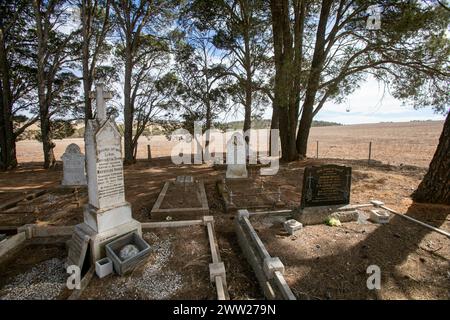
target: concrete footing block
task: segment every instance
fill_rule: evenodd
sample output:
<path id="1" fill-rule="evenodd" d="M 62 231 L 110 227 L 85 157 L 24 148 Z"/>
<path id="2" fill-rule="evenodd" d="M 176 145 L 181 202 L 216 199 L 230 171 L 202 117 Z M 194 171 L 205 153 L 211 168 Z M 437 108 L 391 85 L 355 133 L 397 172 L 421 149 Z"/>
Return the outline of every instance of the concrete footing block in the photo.
<path id="1" fill-rule="evenodd" d="M 213 223 L 214 221 L 214 217 L 212 216 L 203 216 L 203 224 L 206 225 L 208 224 L 206 223 Z"/>
<path id="2" fill-rule="evenodd" d="M 370 220 L 376 223 L 381 224 L 385 224 L 389 223 L 390 215 L 387 211 L 383 210 L 376 209 L 370 211 Z"/>
<path id="3" fill-rule="evenodd" d="M 285 230 L 291 235 L 292 235 L 297 231 L 303 228 L 303 224 L 294 219 L 290 219 L 290 220 L 285 221 L 283 225 Z"/>
<path id="4" fill-rule="evenodd" d="M 226 278 L 226 274 L 225 267 L 223 262 L 220 262 L 216 263 L 210 263 L 209 265 L 210 281 L 214 283 L 217 276 L 221 277 L 225 282 Z"/>
<path id="5" fill-rule="evenodd" d="M 249 217 L 250 215 L 248 210 L 244 209 L 240 209 L 242 210 L 238 210 L 237 215 L 238 219 L 240 220 L 244 217 L 250 218 Z"/>
<path id="6" fill-rule="evenodd" d="M 33 224 L 27 224 L 18 228 L 17 231 L 18 233 L 25 232 L 26 237 L 27 239 L 31 239 L 34 235 L 34 231 L 35 225 Z"/>
<path id="7" fill-rule="evenodd" d="M 371 200 L 370 202 L 376 207 L 380 207 L 384 205 L 384 202 L 376 200 Z"/>
<path id="8" fill-rule="evenodd" d="M 283 264 L 279 258 L 277 257 L 272 257 L 268 258 L 265 258 L 263 264 L 263 269 L 265 274 L 268 279 L 273 279 L 275 275 L 275 271 L 279 271 L 282 274 L 284 274 L 285 268 Z"/>
<path id="9" fill-rule="evenodd" d="M 101 278 L 102 278 L 112 273 L 113 271 L 113 262 L 107 257 L 96 261 L 95 266 L 95 271 L 98 277 Z"/>

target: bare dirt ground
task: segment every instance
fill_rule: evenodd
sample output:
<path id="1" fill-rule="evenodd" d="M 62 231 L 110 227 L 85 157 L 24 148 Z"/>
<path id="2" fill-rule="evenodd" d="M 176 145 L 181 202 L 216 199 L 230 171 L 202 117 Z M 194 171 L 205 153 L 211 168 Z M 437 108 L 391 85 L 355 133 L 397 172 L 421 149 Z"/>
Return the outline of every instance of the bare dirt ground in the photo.
<path id="1" fill-rule="evenodd" d="M 279 256 L 286 267 L 286 279 L 299 299 L 450 299 L 450 244 L 448 238 L 395 216 L 389 225 L 380 226 L 369 223 L 346 223 L 341 227 L 330 227 L 323 225 L 305 227 L 299 235 L 294 237 L 288 236 L 283 230 L 280 222 L 254 220 L 255 227 L 272 255 Z M 239 247 L 233 227 L 234 215 L 225 213 L 223 201 L 216 188 L 216 181 L 224 179 L 225 168 L 216 169 L 207 165 L 175 165 L 167 158 L 158 158 L 150 161 L 142 160 L 124 169 L 126 198 L 132 205 L 134 218 L 142 222 L 151 221 L 150 211 L 166 181 L 181 175 L 191 175 L 204 181 L 211 214 L 215 217 L 215 227 L 221 255 L 226 267 L 228 287 L 231 299 L 254 299 L 263 298 L 255 277 Z M 295 208 L 300 204 L 304 166 L 328 163 L 352 165 L 352 184 L 351 203 L 366 203 L 373 199 L 383 200 L 388 207 L 450 232 L 449 217 L 450 207 L 418 204 L 412 202 L 409 195 L 417 187 L 426 171 L 426 164 L 418 167 L 409 165 L 391 165 L 377 161 L 368 166 L 366 160 L 310 159 L 289 164 L 282 164 L 277 175 L 263 178 L 266 190 L 276 190 L 280 187 L 285 208 Z M 34 222 L 43 224 L 72 225 L 82 221 L 82 212 L 79 206 L 86 202 L 85 190 L 79 189 L 79 205 L 74 203 L 73 189 L 59 187 L 62 176 L 61 165 L 53 170 L 42 170 L 39 163 L 26 163 L 14 171 L 0 173 L 0 197 L 2 202 L 26 190 L 48 189 L 47 193 L 27 203 L 19 203 L 17 209 L 0 213 L 0 227 Z M 209 299 L 214 295 L 207 279 L 203 279 L 207 274 L 207 263 L 202 260 L 209 261 L 209 251 L 204 230 L 195 233 L 160 230 L 145 238 L 150 242 L 170 244 L 170 248 L 182 257 L 181 261 L 166 260 L 166 268 L 185 279 L 193 269 L 192 280 L 199 286 L 193 291 L 178 289 L 178 277 L 164 278 L 177 289 L 166 295 L 158 296 L 142 287 L 128 287 L 125 297 L 111 292 L 111 298 L 176 298 Z M 379 265 L 382 273 L 382 291 L 367 291 L 366 282 L 366 267 L 371 264 Z M 104 285 L 119 288 L 128 281 L 111 283 L 94 279 L 82 298 L 109 298 L 101 295 L 99 289 Z M 414 150 L 419 162 L 422 156 L 430 159 L 436 146 L 438 131 L 435 127 L 427 153 Z M 25 272 L 25 268 L 31 268 L 31 262 L 41 263 L 44 258 L 61 257 L 62 253 L 56 251 L 47 255 L 30 255 L 29 265 L 16 269 Z M 3 273 L 5 269 L 0 265 L 3 276 L 0 280 L 0 293 L 9 293 L 7 283 L 11 283 L 18 274 Z M 142 266 L 133 276 L 140 278 L 146 273 L 146 267 Z M 199 263 L 183 269 L 188 260 Z M 252 184 L 259 187 L 261 178 L 257 177 Z M 401 156 L 414 158 L 412 153 Z M 196 245 L 191 245 L 191 239 L 196 240 Z M 250 171 L 258 169 L 253 166 Z"/>

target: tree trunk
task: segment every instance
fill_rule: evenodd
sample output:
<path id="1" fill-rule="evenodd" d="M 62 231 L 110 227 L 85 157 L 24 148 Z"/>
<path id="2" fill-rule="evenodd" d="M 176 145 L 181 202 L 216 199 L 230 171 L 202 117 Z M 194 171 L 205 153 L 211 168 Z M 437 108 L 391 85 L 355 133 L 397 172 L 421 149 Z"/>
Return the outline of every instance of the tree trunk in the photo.
<path id="1" fill-rule="evenodd" d="M 131 98 L 131 91 L 132 65 L 132 61 L 131 44 L 128 44 L 126 50 L 125 72 L 124 87 L 124 134 L 125 156 L 125 164 L 131 164 L 134 162 L 133 155 L 133 137 L 132 133 L 133 129 L 133 108 Z"/>
<path id="2" fill-rule="evenodd" d="M 12 96 L 10 87 L 9 68 L 6 52 L 6 46 L 4 40 L 3 33 L 0 29 L 0 71 L 2 76 L 0 85 L 1 91 L 1 98 L 0 133 L 1 137 L 0 146 L 1 150 L 0 157 L 0 169 L 5 170 L 11 169 L 17 167 L 16 148 L 16 143 L 14 133 L 12 114 Z"/>
<path id="3" fill-rule="evenodd" d="M 89 10 L 87 1 L 82 1 L 82 12 L 81 16 L 82 22 L 82 34 L 83 38 L 82 43 L 82 64 L 83 82 L 85 114 L 85 128 L 88 120 L 93 118 L 92 103 L 90 97 L 90 93 L 92 86 L 93 81 L 89 67 L 89 37 L 91 25 L 90 17 L 91 11 Z"/>
<path id="4" fill-rule="evenodd" d="M 412 195 L 413 200 L 418 202 L 431 203 L 450 205 L 450 112 L 445 121 L 443 130 L 441 134 L 437 148 L 429 167 L 428 171 L 417 189 Z"/>
<path id="5" fill-rule="evenodd" d="M 253 100 L 252 102 L 253 95 L 252 97 L 253 92 L 252 61 L 250 53 L 250 38 L 248 34 L 248 29 L 244 34 L 244 39 L 245 61 L 245 71 L 246 75 L 245 84 L 245 104 L 244 109 L 245 107 L 244 116 L 244 132 L 248 132 L 245 138 L 248 144 L 250 141 L 250 130 L 252 126 L 252 108 Z"/>
<path id="6" fill-rule="evenodd" d="M 292 161 L 296 159 L 295 138 L 290 135 L 291 131 L 290 127 L 289 96 L 291 89 L 292 71 L 292 38 L 289 25 L 289 2 L 286 0 L 281 1 L 271 0 L 270 4 L 271 8 L 274 47 L 275 67 L 276 72 L 275 76 L 274 95 L 274 99 L 273 103 L 278 119 L 282 153 L 282 161 Z"/>
<path id="7" fill-rule="evenodd" d="M 305 98 L 302 109 L 302 114 L 297 134 L 296 147 L 297 151 L 301 156 L 306 157 L 308 140 L 313 117 L 313 110 L 315 102 L 315 98 L 319 87 L 321 73 L 326 56 L 325 52 L 327 24 L 333 0 L 323 0 L 321 9 L 320 18 L 316 35 L 316 41 L 311 68 L 306 91 Z"/>
<path id="8" fill-rule="evenodd" d="M 271 130 L 279 130 L 279 118 L 278 109 L 277 109 L 275 104 L 273 104 L 273 110 L 272 114 L 271 123 L 269 134 L 268 144 L 269 154 L 271 156 L 278 156 L 278 152 L 277 154 L 272 154 L 272 152 L 277 152 L 274 150 L 272 150 L 272 137 Z M 278 145 L 278 140 L 277 143 Z"/>
<path id="9" fill-rule="evenodd" d="M 41 129 L 41 135 L 43 147 L 44 159 L 44 168 L 47 169 L 53 166 L 56 162 L 53 151 L 54 145 L 50 138 L 49 102 L 47 98 L 46 88 L 45 65 L 46 48 L 48 39 L 47 21 L 44 17 L 44 26 L 42 19 L 40 3 L 39 1 L 33 1 L 36 24 L 36 28 L 38 48 L 37 53 L 37 79 L 38 99 L 40 119 Z"/>
<path id="10" fill-rule="evenodd" d="M 205 127 L 206 133 L 205 150 L 205 154 L 209 155 L 209 148 L 211 136 L 211 132 L 210 132 L 212 125 L 212 119 L 211 104 L 209 98 L 207 98 L 206 103 L 206 122 Z"/>
<path id="11" fill-rule="evenodd" d="M 41 134 L 43 147 L 44 157 L 44 168 L 47 169 L 52 167 L 55 165 L 56 161 L 54 154 L 54 149 L 55 145 L 51 139 L 50 134 L 50 121 L 47 116 L 45 112 L 41 112 L 40 114 L 41 120 Z"/>

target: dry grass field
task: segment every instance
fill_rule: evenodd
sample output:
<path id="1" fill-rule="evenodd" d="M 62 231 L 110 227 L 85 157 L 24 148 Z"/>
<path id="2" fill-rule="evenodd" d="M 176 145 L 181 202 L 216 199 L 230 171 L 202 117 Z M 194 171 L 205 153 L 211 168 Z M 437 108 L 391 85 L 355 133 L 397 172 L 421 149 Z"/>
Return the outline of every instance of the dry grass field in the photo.
<path id="1" fill-rule="evenodd" d="M 319 158 L 352 159 L 360 160 L 368 158 L 369 142 L 372 142 L 372 159 L 393 165 L 413 165 L 421 167 L 427 167 L 434 153 L 443 125 L 443 121 L 428 121 L 423 122 L 388 123 L 367 124 L 312 128 L 308 149 L 308 157 L 316 157 L 316 141 L 319 141 Z M 147 159 L 147 144 L 151 145 L 152 157 L 163 157 L 170 156 L 171 149 L 177 142 L 167 140 L 165 136 L 153 136 L 149 140 L 145 137 L 140 138 L 137 156 L 138 159 Z M 21 141 L 17 144 L 18 162 L 38 162 L 43 161 L 41 144 L 36 141 Z M 66 139 L 62 140 L 55 140 L 56 145 L 55 152 L 58 161 L 69 143 L 76 143 L 84 150 L 83 139 Z M 259 144 L 259 150 L 267 150 L 267 129 L 253 135 L 263 137 Z"/>

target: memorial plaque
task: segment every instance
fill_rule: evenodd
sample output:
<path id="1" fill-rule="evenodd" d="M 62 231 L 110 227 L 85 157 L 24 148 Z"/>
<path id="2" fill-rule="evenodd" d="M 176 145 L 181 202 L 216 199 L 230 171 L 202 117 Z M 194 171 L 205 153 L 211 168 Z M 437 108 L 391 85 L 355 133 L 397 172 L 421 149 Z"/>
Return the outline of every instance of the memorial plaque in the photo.
<path id="1" fill-rule="evenodd" d="M 115 127 L 108 121 L 98 132 L 96 136 L 97 146 L 97 161 L 96 165 L 98 201 L 99 208 L 112 207 L 112 206 L 121 205 L 125 202 L 123 168 L 121 152 L 121 138 Z"/>
<path id="2" fill-rule="evenodd" d="M 309 207 L 333 205 L 341 205 L 349 204 L 350 200 L 351 176 L 351 167 L 335 165 L 324 165 L 322 166 L 314 166 L 305 168 L 301 201 L 301 208 Z"/>

